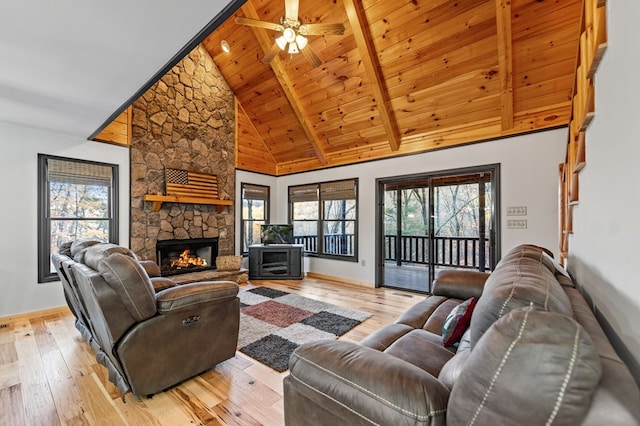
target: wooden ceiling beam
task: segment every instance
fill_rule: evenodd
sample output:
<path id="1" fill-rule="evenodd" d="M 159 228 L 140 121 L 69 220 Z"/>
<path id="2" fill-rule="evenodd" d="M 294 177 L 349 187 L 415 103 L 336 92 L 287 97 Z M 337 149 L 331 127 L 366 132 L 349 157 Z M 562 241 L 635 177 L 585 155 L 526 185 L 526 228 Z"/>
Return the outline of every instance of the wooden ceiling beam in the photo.
<path id="1" fill-rule="evenodd" d="M 498 55 L 498 70 L 500 81 L 501 111 L 501 115 L 502 131 L 510 130 L 514 125 L 514 109 L 513 86 L 513 52 L 512 47 L 511 0 L 495 0 L 496 12 Z"/>
<path id="2" fill-rule="evenodd" d="M 285 69 L 280 58 L 276 57 L 269 63 L 288 100 L 300 124 L 310 142 L 317 157 L 321 164 L 326 164 L 326 154 L 323 148 L 320 140 L 314 129 L 310 119 L 306 116 L 303 106 L 296 93 L 294 86 Z M 274 43 L 264 30 L 252 27 L 252 30 L 262 49 L 266 53 L 271 49 Z M 251 1 L 249 0 L 240 8 L 246 17 L 259 20 L 261 19 Z"/>
<path id="3" fill-rule="evenodd" d="M 392 151 L 398 151 L 400 146 L 400 132 L 398 124 L 395 118 L 389 97 L 384 76 L 383 76 L 371 35 L 365 13 L 360 0 L 343 0 L 347 14 L 358 49 L 361 55 L 366 74 L 370 82 L 384 128 L 389 140 Z"/>

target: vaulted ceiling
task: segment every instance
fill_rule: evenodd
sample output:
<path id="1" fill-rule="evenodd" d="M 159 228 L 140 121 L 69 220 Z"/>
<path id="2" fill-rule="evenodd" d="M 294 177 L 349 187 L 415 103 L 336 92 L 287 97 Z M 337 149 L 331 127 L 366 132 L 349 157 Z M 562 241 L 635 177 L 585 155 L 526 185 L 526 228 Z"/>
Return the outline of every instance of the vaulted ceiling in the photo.
<path id="1" fill-rule="evenodd" d="M 277 32 L 236 24 L 235 17 L 240 16 L 278 23 L 285 12 L 285 0 L 248 0 L 242 7 L 204 40 L 204 44 L 238 99 L 238 139 L 237 168 L 276 175 L 281 175 L 448 147 L 521 133 L 567 125 L 571 110 L 571 96 L 580 28 L 581 0 L 300 0 L 298 16 L 301 23 L 344 23 L 345 35 L 308 36 L 309 44 L 323 62 L 315 68 L 300 54 L 281 53 L 268 65 L 260 61 L 274 43 Z M 231 47 L 230 53 L 223 52 L 220 45 L 225 39 Z"/>

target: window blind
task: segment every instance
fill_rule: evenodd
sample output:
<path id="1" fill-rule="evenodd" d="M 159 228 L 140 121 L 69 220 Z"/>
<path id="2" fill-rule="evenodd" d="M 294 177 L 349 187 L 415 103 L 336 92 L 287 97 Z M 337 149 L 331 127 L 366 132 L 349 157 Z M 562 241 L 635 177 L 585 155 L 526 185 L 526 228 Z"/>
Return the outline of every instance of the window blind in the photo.
<path id="1" fill-rule="evenodd" d="M 112 173 L 112 167 L 88 163 L 67 161 L 55 159 L 47 159 L 47 181 L 52 182 L 84 185 L 107 186 L 111 186 L 113 178 Z"/>
<path id="2" fill-rule="evenodd" d="M 353 178 L 348 180 L 336 181 L 332 182 L 322 183 L 320 187 L 320 192 L 322 200 L 347 200 L 356 198 L 356 182 Z"/>
<path id="3" fill-rule="evenodd" d="M 249 184 L 243 184 L 243 199 L 250 200 L 262 200 L 266 201 L 269 197 L 269 187 Z"/>
<path id="4" fill-rule="evenodd" d="M 312 185 L 304 185 L 292 187 L 289 188 L 289 194 L 290 202 L 318 201 L 318 187 L 317 183 Z"/>

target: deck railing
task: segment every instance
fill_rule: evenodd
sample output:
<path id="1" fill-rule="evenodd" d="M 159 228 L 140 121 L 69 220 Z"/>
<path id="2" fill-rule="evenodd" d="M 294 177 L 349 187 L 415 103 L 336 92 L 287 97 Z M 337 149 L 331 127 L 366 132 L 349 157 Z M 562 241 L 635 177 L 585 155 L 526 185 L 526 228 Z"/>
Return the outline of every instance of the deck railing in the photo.
<path id="1" fill-rule="evenodd" d="M 324 254 L 347 255 L 353 255 L 355 252 L 355 239 L 353 234 L 331 234 L 327 235 L 324 235 Z M 317 253 L 318 247 L 318 239 L 317 235 L 309 235 L 305 236 L 294 236 L 294 244 L 303 244 L 305 252 Z"/>
<path id="2" fill-rule="evenodd" d="M 485 239 L 482 246 L 479 237 L 433 237 L 433 258 L 429 257 L 429 236 L 402 236 L 398 245 L 398 237 L 394 235 L 385 235 L 385 261 L 395 261 L 399 265 L 403 263 L 428 264 L 432 262 L 436 266 L 474 269 L 484 271 L 490 269 L 490 246 L 489 241 Z"/>
<path id="3" fill-rule="evenodd" d="M 385 260 L 395 262 L 399 265 L 403 263 L 423 264 L 428 265 L 431 261 L 436 266 L 474 269 L 482 271 L 490 270 L 490 246 L 489 241 L 485 239 L 482 246 L 478 237 L 433 237 L 433 258 L 429 257 L 429 249 L 430 241 L 428 236 L 401 236 L 399 247 L 397 243 L 398 237 L 394 235 L 385 235 L 384 245 L 385 255 Z M 354 251 L 354 234 L 334 234 L 324 236 L 324 254 L 352 255 Z M 318 235 L 294 236 L 294 243 L 304 245 L 304 252 L 317 253 L 318 247 Z"/>

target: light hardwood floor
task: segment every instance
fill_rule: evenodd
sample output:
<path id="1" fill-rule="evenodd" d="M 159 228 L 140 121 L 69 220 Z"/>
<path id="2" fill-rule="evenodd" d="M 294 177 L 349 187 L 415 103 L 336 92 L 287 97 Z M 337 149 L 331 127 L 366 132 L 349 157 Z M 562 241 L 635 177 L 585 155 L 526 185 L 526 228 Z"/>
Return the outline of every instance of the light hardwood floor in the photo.
<path id="1" fill-rule="evenodd" d="M 150 398 L 135 396 L 129 393 L 123 402 L 114 386 L 108 381 L 106 369 L 96 362 L 93 350 L 74 327 L 74 318 L 67 308 L 50 311 L 0 319 L 0 425 L 235 425 L 262 425 L 275 426 L 284 424 L 282 380 L 288 372 L 278 373 L 237 351 L 235 357 L 196 377 Z M 384 325 L 391 323 L 408 307 L 423 299 L 423 295 L 388 289 L 373 289 L 309 278 L 299 281 L 255 281 L 242 287 L 264 285 L 342 306 L 369 312 L 374 315 L 343 336 L 342 340 L 357 341 Z"/>

